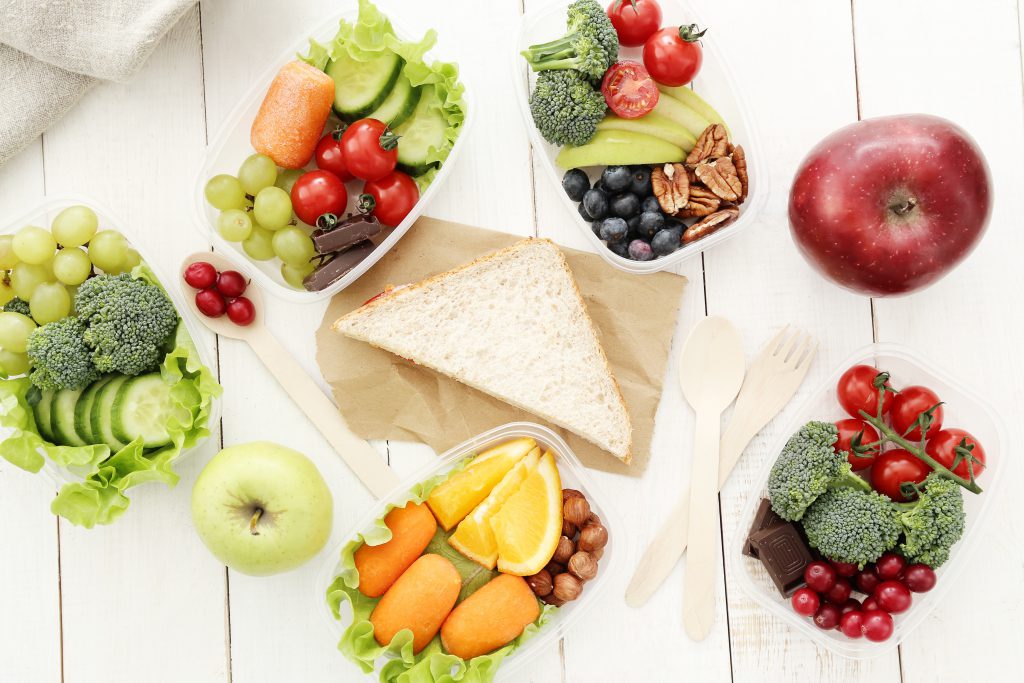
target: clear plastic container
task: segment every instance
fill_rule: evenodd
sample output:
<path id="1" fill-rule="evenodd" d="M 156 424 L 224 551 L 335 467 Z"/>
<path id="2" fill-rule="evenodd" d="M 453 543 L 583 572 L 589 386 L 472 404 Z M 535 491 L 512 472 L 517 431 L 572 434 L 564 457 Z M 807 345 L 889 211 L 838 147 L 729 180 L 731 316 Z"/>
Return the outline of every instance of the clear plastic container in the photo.
<path id="1" fill-rule="evenodd" d="M 241 163 L 254 152 L 250 143 L 250 128 L 271 82 L 282 66 L 307 51 L 310 37 L 325 44 L 335 36 L 341 19 L 355 21 L 358 13 L 353 2 L 351 7 L 330 19 L 303 37 L 276 60 L 271 68 L 255 81 L 251 89 L 238 103 L 209 145 L 205 159 L 195 184 L 193 207 L 195 225 L 218 252 L 224 254 L 244 273 L 273 295 L 290 302 L 311 303 L 329 298 L 355 281 L 389 251 L 423 213 L 445 183 L 464 145 L 475 111 L 471 90 L 465 88 L 466 114 L 461 132 L 444 164 L 408 216 L 396 227 L 388 232 L 386 238 L 354 269 L 322 291 L 314 292 L 294 289 L 284 281 L 280 273 L 280 261 L 276 258 L 266 261 L 255 261 L 246 255 L 240 243 L 232 243 L 222 238 L 215 228 L 218 211 L 206 202 L 203 190 L 208 179 L 219 173 L 236 174 Z M 350 198 L 345 212 L 355 212 L 361 183 L 351 180 L 347 185 Z M 403 39 L 420 37 L 423 32 L 416 34 L 403 30 L 395 17 L 389 17 L 396 32 Z M 444 59 L 443 51 L 435 48 L 428 53 L 427 60 Z M 324 130 L 332 129 L 336 122 L 332 115 Z M 466 76 L 460 72 L 460 81 L 466 86 Z M 442 31 L 439 40 L 443 42 L 444 36 Z"/>
<path id="2" fill-rule="evenodd" d="M 703 40 L 704 62 L 693 84 L 694 90 L 716 108 L 728 124 L 733 142 L 742 145 L 746 153 L 749 177 L 749 191 L 736 222 L 702 239 L 685 246 L 669 255 L 644 262 L 627 259 L 612 253 L 579 215 L 577 205 L 561 189 L 563 170 L 554 162 L 560 148 L 545 141 L 534 124 L 529 109 L 529 92 L 522 84 L 523 70 L 529 68 L 519 52 L 532 45 L 555 39 L 564 33 L 566 12 L 570 0 L 556 0 L 552 4 L 527 13 L 522 17 L 515 52 L 510 58 L 512 75 L 522 116 L 533 147 L 566 210 L 598 254 L 610 264 L 626 272 L 648 274 L 674 267 L 682 261 L 740 233 L 754 223 L 765 205 L 769 189 L 762 149 L 752 115 L 716 39 L 712 36 Z M 662 3 L 663 26 L 695 23 L 706 26 L 699 15 L 687 3 L 673 2 Z M 621 47 L 619 59 L 642 61 L 641 48 Z M 588 169 L 592 182 L 599 178 L 601 167 Z M 529 85 L 532 90 L 536 75 L 530 71 Z"/>
<path id="3" fill-rule="evenodd" d="M 590 609 L 621 570 L 626 552 L 626 542 L 620 521 L 604 496 L 595 486 L 578 458 L 562 439 L 548 428 L 530 422 L 516 422 L 494 428 L 454 447 L 409 477 L 368 512 L 333 550 L 317 578 L 314 597 L 328 626 L 339 640 L 351 621 L 351 613 L 344 602 L 341 621 L 334 619 L 325 599 L 326 591 L 337 575 L 341 549 L 357 535 L 370 529 L 376 520 L 384 516 L 386 505 L 399 503 L 412 486 L 427 478 L 447 471 L 465 457 L 516 437 L 531 437 L 555 455 L 563 488 L 574 488 L 584 493 L 593 511 L 597 514 L 608 531 L 609 539 L 600 562 L 597 577 L 586 583 L 580 598 L 559 608 L 550 622 L 534 636 L 501 663 L 496 681 L 514 681 L 513 675 L 541 650 L 564 636 L 568 629 Z M 357 666 L 345 660 L 350 672 L 344 676 L 345 680 L 356 680 Z M 365 680 L 374 680 L 374 674 L 367 674 Z"/>
<path id="4" fill-rule="evenodd" d="M 48 229 L 58 213 L 69 206 L 84 205 L 92 209 L 99 218 L 99 230 L 112 229 L 122 233 L 163 285 L 193 341 L 199 339 L 199 328 L 187 313 L 188 308 L 178 287 L 170 286 L 172 282 L 150 256 L 148 251 L 125 222 L 117 217 L 107 208 L 90 199 L 74 196 L 57 196 L 48 199 L 28 212 L 6 223 L 0 230 L 0 234 L 12 234 L 27 225 L 34 225 Z M 88 471 L 72 467 L 67 468 L 56 465 L 44 457 L 45 463 L 42 472 L 58 487 L 68 483 L 81 482 Z M 207 368 L 215 368 L 216 364 L 208 349 L 197 343 L 196 347 L 201 361 Z M 219 423 L 221 405 L 219 397 L 214 397 L 208 424 L 212 426 Z M 204 444 L 204 440 L 192 448 L 184 450 L 178 457 L 178 461 Z M 0 441 L 7 437 L 0 427 Z"/>
<path id="5" fill-rule="evenodd" d="M 880 656 L 894 649 L 922 622 L 956 585 L 955 579 L 968 559 L 1006 478 L 1009 461 L 1002 458 L 1006 440 L 1005 427 L 996 412 L 978 395 L 914 352 L 898 344 L 878 343 L 861 348 L 839 366 L 833 374 L 814 391 L 781 430 L 771 449 L 758 479 L 762 484 L 748 499 L 731 547 L 733 572 L 731 576 L 749 596 L 801 634 L 839 655 L 857 659 L 867 659 Z M 767 480 L 777 453 L 781 452 L 789 436 L 810 420 L 834 421 L 846 416 L 836 397 L 835 387 L 843 372 L 854 364 L 868 364 L 891 373 L 894 387 L 920 384 L 935 390 L 946 404 L 945 427 L 964 427 L 984 445 L 987 458 L 986 468 L 977 481 L 984 491 L 980 495 L 964 492 L 966 527 L 963 538 L 953 546 L 949 560 L 936 571 L 938 582 L 934 589 L 926 593 L 913 595 L 913 604 L 908 612 L 894 616 L 895 630 L 889 640 L 880 643 L 848 638 L 838 631 L 824 631 L 814 626 L 811 620 L 794 613 L 789 600 L 780 595 L 759 560 L 743 555 L 742 550 L 760 500 L 766 493 Z"/>

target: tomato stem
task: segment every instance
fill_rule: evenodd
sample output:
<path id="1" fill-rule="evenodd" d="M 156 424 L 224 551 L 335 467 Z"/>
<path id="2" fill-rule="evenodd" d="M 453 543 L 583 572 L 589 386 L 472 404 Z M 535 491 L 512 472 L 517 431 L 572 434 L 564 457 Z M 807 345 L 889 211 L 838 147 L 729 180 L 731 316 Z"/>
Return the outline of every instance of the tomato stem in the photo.
<path id="1" fill-rule="evenodd" d="M 679 35 L 682 40 L 686 42 L 698 42 L 704 36 L 708 29 L 700 29 L 697 24 L 691 24 L 689 25 L 681 25 L 679 28 Z"/>

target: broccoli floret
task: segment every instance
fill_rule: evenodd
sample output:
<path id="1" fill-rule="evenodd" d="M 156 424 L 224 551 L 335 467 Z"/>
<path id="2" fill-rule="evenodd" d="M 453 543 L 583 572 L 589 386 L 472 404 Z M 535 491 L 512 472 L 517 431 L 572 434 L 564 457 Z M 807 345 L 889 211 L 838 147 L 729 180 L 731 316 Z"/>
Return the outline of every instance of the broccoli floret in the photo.
<path id="1" fill-rule="evenodd" d="M 4 305 L 2 310 L 5 312 L 16 312 L 31 317 L 29 302 L 26 301 L 18 297 L 13 297 L 8 303 Z"/>
<path id="2" fill-rule="evenodd" d="M 810 545 L 819 550 L 824 557 L 831 560 L 856 564 L 861 568 L 895 546 L 901 533 L 899 514 L 889 498 L 881 494 L 850 488 L 835 488 L 823 492 L 808 508 L 802 519 L 802 525 Z"/>
<path id="3" fill-rule="evenodd" d="M 531 46 L 521 53 L 535 71 L 576 69 L 591 81 L 600 79 L 617 58 L 619 46 L 617 34 L 604 8 L 595 0 L 577 0 L 569 6 L 567 14 L 567 34 L 556 40 Z"/>
<path id="4" fill-rule="evenodd" d="M 920 562 L 936 568 L 948 561 L 951 547 L 962 537 L 965 527 L 965 516 L 961 486 L 949 479 L 932 472 L 922 484 L 923 491 L 916 502 L 897 504 L 905 538 L 899 549 L 909 562 Z"/>
<path id="5" fill-rule="evenodd" d="M 116 372 L 128 375 L 137 375 L 155 369 L 163 357 L 166 343 L 176 329 L 178 317 L 173 304 L 161 288 L 127 274 L 95 276 L 81 285 L 75 299 L 75 308 L 79 315 L 88 324 L 83 336 L 85 342 L 92 350 L 92 361 L 100 372 Z"/>
<path id="6" fill-rule="evenodd" d="M 832 447 L 839 437 L 835 424 L 811 420 L 790 438 L 775 462 L 768 479 L 768 493 L 774 512 L 787 521 L 799 521 L 809 506 L 828 489 L 845 486 L 868 491 L 870 487 L 867 482 L 853 474 L 845 452 L 835 453 Z"/>
<path id="7" fill-rule="evenodd" d="M 58 321 L 48 323 L 34 330 L 29 336 L 26 351 L 32 366 L 30 381 L 41 390 L 80 389 L 98 379 L 99 374 L 92 361 L 92 351 L 84 341 L 85 324 L 78 318 L 71 316 Z"/>
<path id="8" fill-rule="evenodd" d="M 605 101 L 601 93 L 593 88 L 585 78 L 575 71 L 548 71 L 540 74 L 530 100 L 530 110 L 537 129 L 547 141 L 560 146 L 567 145 L 579 146 L 587 143 L 594 135 L 598 124 L 604 116 L 606 109 Z"/>

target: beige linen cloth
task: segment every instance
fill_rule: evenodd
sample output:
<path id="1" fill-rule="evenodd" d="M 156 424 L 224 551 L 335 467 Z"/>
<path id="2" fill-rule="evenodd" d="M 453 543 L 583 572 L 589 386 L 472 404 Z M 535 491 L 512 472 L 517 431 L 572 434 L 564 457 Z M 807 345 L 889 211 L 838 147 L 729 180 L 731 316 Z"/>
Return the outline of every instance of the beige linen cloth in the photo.
<path id="1" fill-rule="evenodd" d="M 68 112 L 91 86 L 102 80 L 123 81 L 130 79 L 144 62 L 160 39 L 193 4 L 195 0 L 0 0 L 0 164 L 4 163 Z"/>

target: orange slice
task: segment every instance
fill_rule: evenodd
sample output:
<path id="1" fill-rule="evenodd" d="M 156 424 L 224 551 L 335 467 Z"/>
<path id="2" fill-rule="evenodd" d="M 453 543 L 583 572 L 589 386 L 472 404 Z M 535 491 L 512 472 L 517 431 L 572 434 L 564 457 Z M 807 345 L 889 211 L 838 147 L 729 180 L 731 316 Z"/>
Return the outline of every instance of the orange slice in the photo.
<path id="1" fill-rule="evenodd" d="M 498 557 L 498 546 L 490 525 L 490 519 L 515 492 L 540 461 L 541 452 L 539 448 L 534 448 L 529 454 L 515 465 L 492 490 L 485 500 L 481 503 L 459 524 L 457 529 L 448 539 L 449 544 L 466 557 L 489 569 L 495 569 Z"/>
<path id="2" fill-rule="evenodd" d="M 427 500 L 427 504 L 445 531 L 449 530 L 465 518 L 475 507 L 481 503 L 508 472 L 536 446 L 536 442 L 530 438 L 520 438 L 503 443 L 476 456 L 464 470 L 455 474 L 434 489 Z"/>
<path id="3" fill-rule="evenodd" d="M 558 544 L 562 529 L 562 497 L 559 473 L 550 450 L 541 458 L 536 467 L 513 494 L 489 520 L 498 546 L 497 569 L 503 573 L 524 576 L 536 574 L 548 563 Z"/>

